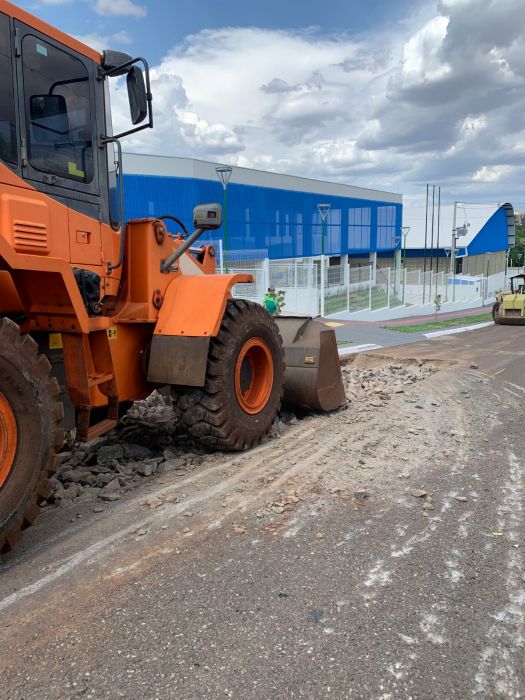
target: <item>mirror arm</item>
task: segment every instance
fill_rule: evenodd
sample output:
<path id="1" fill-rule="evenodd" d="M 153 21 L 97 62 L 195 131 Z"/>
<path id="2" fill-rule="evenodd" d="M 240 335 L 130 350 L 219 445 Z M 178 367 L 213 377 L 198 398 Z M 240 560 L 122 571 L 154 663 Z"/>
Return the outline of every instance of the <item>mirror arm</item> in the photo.
<path id="1" fill-rule="evenodd" d="M 165 273 L 169 272 L 174 263 L 180 258 L 205 231 L 203 228 L 197 228 L 189 237 L 185 239 L 181 246 L 180 246 L 165 260 L 161 262 L 161 272 Z"/>
<path id="2" fill-rule="evenodd" d="M 146 59 L 142 57 L 137 57 L 121 65 L 107 71 L 102 68 L 100 69 L 102 77 L 110 77 L 115 74 L 118 75 L 122 75 L 122 71 L 139 62 L 144 66 L 145 79 L 146 85 L 146 96 L 148 108 L 148 122 L 139 126 L 119 134 L 114 137 L 116 140 L 138 132 L 148 128 L 153 128 L 153 123 L 152 96 L 149 69 L 149 65 Z M 109 137 L 103 137 L 103 144 L 105 139 Z"/>

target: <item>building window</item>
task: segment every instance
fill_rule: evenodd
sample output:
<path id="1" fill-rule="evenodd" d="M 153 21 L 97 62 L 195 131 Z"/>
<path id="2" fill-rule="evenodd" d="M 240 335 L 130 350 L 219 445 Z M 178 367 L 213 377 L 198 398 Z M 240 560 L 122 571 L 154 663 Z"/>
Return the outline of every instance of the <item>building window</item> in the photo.
<path id="1" fill-rule="evenodd" d="M 303 239 L 303 215 L 300 211 L 296 213 L 295 229 L 296 245 L 296 249 L 295 254 L 298 256 L 304 256 Z"/>
<path id="2" fill-rule="evenodd" d="M 349 211 L 348 238 L 348 248 L 351 250 L 370 249 L 371 211 L 370 207 L 351 207 Z"/>
<path id="3" fill-rule="evenodd" d="M 396 206 L 379 206 L 377 210 L 377 249 L 394 248 L 396 244 Z"/>
<path id="4" fill-rule="evenodd" d="M 11 52 L 9 18 L 0 12 L 0 159 L 13 164 L 17 163 L 17 154 L 15 109 L 13 85 L 13 74 Z"/>
<path id="5" fill-rule="evenodd" d="M 36 37 L 28 35 L 23 38 L 23 62 L 24 94 L 27 128 L 28 154 L 31 163 L 35 169 L 87 184 L 93 180 L 93 145 L 89 77 L 87 70 L 80 60 Z"/>

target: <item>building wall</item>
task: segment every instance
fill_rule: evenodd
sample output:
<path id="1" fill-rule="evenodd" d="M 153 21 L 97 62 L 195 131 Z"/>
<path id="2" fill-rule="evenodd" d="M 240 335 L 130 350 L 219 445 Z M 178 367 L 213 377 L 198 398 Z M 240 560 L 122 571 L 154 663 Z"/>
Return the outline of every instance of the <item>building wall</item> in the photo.
<path id="1" fill-rule="evenodd" d="M 506 251 L 498 251 L 498 252 L 475 255 L 470 255 L 462 259 L 461 270 L 463 274 L 476 275 L 491 275 L 505 271 L 506 263 Z"/>
<path id="2" fill-rule="evenodd" d="M 476 236 L 468 245 L 468 250 L 469 256 L 476 256 L 481 254 L 498 252 L 507 250 L 509 246 L 509 224 L 506 211 L 504 207 L 500 207 L 487 221 Z"/>
<path id="3" fill-rule="evenodd" d="M 440 273 L 443 272 L 449 272 L 450 268 L 450 258 L 445 256 L 433 257 L 427 256 L 426 261 L 423 255 L 415 257 L 409 256 L 407 256 L 404 262 L 404 266 L 408 271 L 419 270 L 423 271 L 426 270 Z"/>
<path id="4" fill-rule="evenodd" d="M 475 255 L 468 255 L 456 258 L 456 271 L 464 274 L 473 275 L 491 275 L 505 271 L 506 259 L 506 251 L 498 251 L 498 252 Z M 422 255 L 418 256 L 407 256 L 404 265 L 408 271 L 417 270 L 450 273 L 450 257 L 441 256 L 437 257 L 430 257 L 430 250 L 427 259 Z"/>
<path id="5" fill-rule="evenodd" d="M 331 204 L 325 227 L 325 254 L 335 256 L 342 254 L 367 254 L 371 251 L 390 251 L 400 247 L 402 212 L 402 204 L 395 202 L 291 190 L 230 182 L 227 194 L 228 249 L 247 259 L 264 256 L 273 259 L 319 256 L 322 252 L 323 225 L 317 206 L 319 202 Z M 223 189 L 218 181 L 186 177 L 131 175 L 124 175 L 127 208 L 126 218 L 135 218 L 172 214 L 181 219 L 189 230 L 192 225 L 192 209 L 199 203 L 215 201 L 223 202 Z M 206 240 L 217 243 L 224 235 L 223 228 L 206 236 Z"/>

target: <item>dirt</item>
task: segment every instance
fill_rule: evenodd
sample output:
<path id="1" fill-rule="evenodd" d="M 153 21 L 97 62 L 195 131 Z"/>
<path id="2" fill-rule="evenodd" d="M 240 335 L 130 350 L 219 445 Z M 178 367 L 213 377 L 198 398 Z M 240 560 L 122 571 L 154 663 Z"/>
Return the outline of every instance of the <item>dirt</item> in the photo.
<path id="1" fill-rule="evenodd" d="M 24 677 L 24 697 L 39 697 L 42 674 L 34 659 L 45 659 L 52 683 L 46 697 L 58 697 L 68 681 L 84 682 L 75 669 L 98 669 L 91 685 L 112 690 L 121 680 L 117 654 L 128 645 L 143 656 L 154 638 L 154 648 L 174 648 L 166 664 L 189 663 L 189 685 L 180 697 L 195 697 L 201 677 L 192 675 L 193 648 L 202 640 L 201 654 L 223 689 L 243 680 L 228 671 L 232 653 L 247 670 L 261 647 L 271 648 L 276 634 L 286 647 L 285 682 L 292 683 L 296 645 L 318 640 L 319 657 L 308 657 L 297 680 L 326 680 L 325 658 L 338 657 L 342 643 L 351 645 L 328 675 L 338 697 L 362 686 L 363 676 L 371 688 L 392 681 L 383 667 L 386 658 L 398 662 L 402 651 L 397 633 L 415 642 L 405 669 L 407 681 L 416 682 L 428 664 L 428 676 L 454 687 L 449 668 L 458 675 L 462 696 L 468 697 L 475 672 L 465 671 L 467 661 L 477 667 L 482 637 L 492 650 L 492 626 L 513 632 L 514 618 L 497 612 L 513 608 L 519 592 L 516 557 L 521 554 L 518 536 L 521 441 L 499 441 L 501 421 L 517 437 L 524 389 L 518 369 L 514 372 L 517 339 L 497 335 L 491 329 L 476 342 L 446 338 L 412 348 L 356 356 L 342 367 L 349 406 L 331 415 L 281 416 L 271 437 L 249 453 L 207 453 L 176 436 L 169 405 L 139 404 L 116 432 L 73 469 L 107 474 L 118 481 L 117 500 L 103 501 L 94 490 L 49 506 L 25 535 L 21 548 L 2 562 L 3 592 L 0 607 L 3 623 L 2 645 L 11 652 L 0 656 L 0 673 L 13 687 Z M 326 612 L 327 624 L 303 627 L 306 606 Z M 177 465 L 173 470 L 148 474 L 148 459 Z M 282 620 L 275 599 L 276 591 L 285 597 L 289 616 Z M 483 650 L 481 683 L 490 681 L 490 659 Z M 121 486 L 119 469 L 132 463 L 129 482 Z M 128 616 L 131 638 L 123 642 L 122 616 Z M 406 686 L 396 697 L 426 696 Z M 266 681 L 264 696 L 272 696 L 273 676 Z M 244 609 L 255 612 L 249 623 L 240 615 Z M 137 669 L 147 681 L 151 669 L 146 665 Z M 380 697 L 366 688 L 359 697 Z M 341 604 L 348 614 L 329 612 Z M 235 697 L 251 696 L 244 686 Z M 321 691 L 306 696 L 327 697 Z M 358 680 L 350 673 L 361 668 Z"/>
<path id="2" fill-rule="evenodd" d="M 132 531 L 139 509 L 140 524 L 153 527 L 182 513 L 189 528 L 199 523 L 198 528 L 215 527 L 229 516 L 237 518 L 239 527 L 255 513 L 257 525 L 268 531 L 278 530 L 302 514 L 311 515 L 336 500 L 356 509 L 366 508 L 371 499 L 399 498 L 420 485 L 419 475 L 430 463 L 448 459 L 447 444 L 451 453 L 461 447 L 464 398 L 451 406 L 447 398 L 447 363 L 408 359 L 391 361 L 388 357 L 359 355 L 342 367 L 348 407 L 330 415 L 309 414 L 299 417 L 283 411 L 270 436 L 257 448 L 247 453 L 209 453 L 178 433 L 175 416 L 166 397 L 156 394 L 146 401 L 135 404 L 116 432 L 88 446 L 71 446 L 57 478 L 55 492 L 47 509 L 56 523 L 65 516 L 77 526 L 80 519 L 112 517 L 125 537 Z M 53 514 L 59 504 L 64 515 Z M 189 534 L 180 528 L 181 540 Z"/>

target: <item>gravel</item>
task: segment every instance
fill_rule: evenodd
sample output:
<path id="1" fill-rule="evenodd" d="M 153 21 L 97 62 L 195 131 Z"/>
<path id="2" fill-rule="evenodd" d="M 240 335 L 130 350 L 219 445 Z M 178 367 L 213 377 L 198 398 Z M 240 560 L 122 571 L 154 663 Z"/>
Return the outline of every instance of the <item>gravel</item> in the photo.
<path id="1" fill-rule="evenodd" d="M 155 390 L 146 400 L 135 402 L 116 428 L 107 435 L 84 444 L 70 443 L 59 456 L 60 468 L 52 481 L 54 490 L 48 502 L 58 504 L 68 503 L 73 500 L 97 497 L 105 501 L 118 500 L 122 494 L 137 487 L 147 479 L 167 473 L 184 476 L 206 461 L 212 461 L 215 457 L 182 432 L 169 396 Z M 342 368 L 343 380 L 350 410 L 354 404 L 365 405 L 372 409 L 387 405 L 392 396 L 401 394 L 438 370 L 433 365 L 415 362 L 411 364 L 393 364 L 372 368 L 358 368 L 348 365 Z M 282 435 L 306 415 L 282 409 L 268 437 L 272 439 Z"/>

